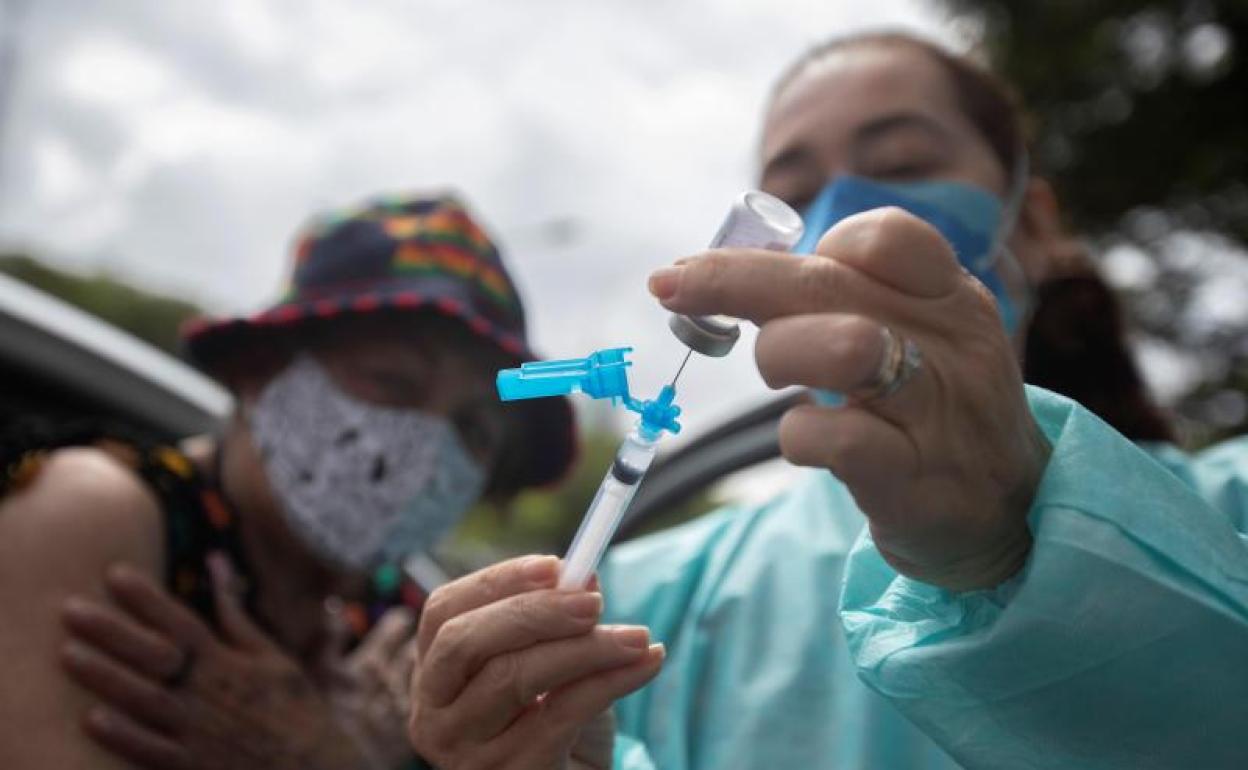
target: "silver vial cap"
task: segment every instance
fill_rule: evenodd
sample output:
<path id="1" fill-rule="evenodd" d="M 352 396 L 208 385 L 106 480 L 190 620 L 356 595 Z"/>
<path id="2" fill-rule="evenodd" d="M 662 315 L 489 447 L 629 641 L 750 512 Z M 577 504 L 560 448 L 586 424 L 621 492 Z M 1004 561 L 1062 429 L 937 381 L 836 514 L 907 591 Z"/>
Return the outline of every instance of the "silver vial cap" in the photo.
<path id="1" fill-rule="evenodd" d="M 734 319 L 724 316 L 691 316 L 672 314 L 669 318 L 669 327 L 675 336 L 684 344 L 696 352 L 709 357 L 724 357 L 732 350 L 740 336 L 739 326 Z"/>

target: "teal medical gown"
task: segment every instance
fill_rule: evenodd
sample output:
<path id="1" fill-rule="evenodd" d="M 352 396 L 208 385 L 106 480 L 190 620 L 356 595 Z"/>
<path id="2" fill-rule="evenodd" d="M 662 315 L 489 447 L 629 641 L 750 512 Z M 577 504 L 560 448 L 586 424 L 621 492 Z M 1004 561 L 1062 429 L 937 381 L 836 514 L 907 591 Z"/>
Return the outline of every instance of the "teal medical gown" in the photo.
<path id="1" fill-rule="evenodd" d="M 993 590 L 957 595 L 899 576 L 884 563 L 867 537 L 854 550 L 847 568 L 842 611 L 849 645 L 864 681 L 885 695 L 968 768 L 1248 768 L 1248 537 L 1248 439 L 1234 440 L 1191 458 L 1168 446 L 1146 454 L 1069 400 L 1039 391 L 1030 394 L 1032 408 L 1054 449 L 1029 516 L 1035 546 L 1020 575 Z"/>
<path id="2" fill-rule="evenodd" d="M 1030 516 L 1035 546 L 1021 574 L 994 590 L 957 595 L 899 576 L 884 563 L 862 532 L 863 518 L 846 489 L 825 472 L 811 471 L 798 486 L 762 507 L 725 511 L 614 549 L 602 573 L 609 622 L 646 623 L 670 651 L 663 671 L 651 685 L 619 703 L 618 768 L 943 768 L 963 766 L 977 768 L 1248 768 L 1248 541 L 1248 440 L 1232 442 L 1192 458 L 1164 445 L 1143 452 L 1072 401 L 1029 387 L 1031 407 L 1054 449 Z"/>
<path id="3" fill-rule="evenodd" d="M 656 681 L 618 704 L 617 765 L 618 769 L 705 770 L 812 768 L 862 768 L 934 770 L 958 766 L 885 700 L 858 682 L 836 612 L 845 561 L 865 521 L 844 487 L 825 471 L 809 470 L 795 488 L 761 507 L 721 510 L 682 527 L 615 547 L 600 573 L 607 605 L 605 622 L 644 623 L 655 638 L 668 646 L 668 657 Z"/>

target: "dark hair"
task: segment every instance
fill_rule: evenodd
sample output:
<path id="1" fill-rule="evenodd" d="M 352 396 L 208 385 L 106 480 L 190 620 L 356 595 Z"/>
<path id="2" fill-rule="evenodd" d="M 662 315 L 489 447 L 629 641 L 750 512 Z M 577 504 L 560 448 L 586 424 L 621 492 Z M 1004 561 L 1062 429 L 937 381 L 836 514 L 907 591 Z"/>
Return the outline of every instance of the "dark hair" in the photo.
<path id="1" fill-rule="evenodd" d="M 1125 330 L 1121 311 L 1116 296 L 1100 277 L 1089 271 L 1060 276 L 1045 282 L 1036 290 L 1035 307 L 1026 338 L 1024 374 L 1026 381 L 1071 396 L 1126 436 L 1137 441 L 1174 441 L 1173 429 L 1159 408 L 1149 399 L 1135 362 L 1124 342 Z"/>
<path id="2" fill-rule="evenodd" d="M 1026 332 L 1023 375 L 1027 382 L 1059 392 L 1081 403 L 1132 441 L 1174 441 L 1174 429 L 1148 394 L 1128 346 L 1121 310 L 1114 294 L 1088 262 L 1084 267 L 1052 277 L 1035 290 L 1032 317 Z M 958 106 L 989 145 L 1007 175 L 1014 174 L 1027 145 L 1023 109 L 1012 89 L 1000 78 L 967 57 L 956 55 L 929 41 L 902 32 L 870 32 L 831 39 L 810 49 L 790 66 L 778 80 L 772 91 L 773 103 L 809 65 L 834 52 L 861 45 L 904 48 L 920 52 L 935 61 L 951 80 Z"/>

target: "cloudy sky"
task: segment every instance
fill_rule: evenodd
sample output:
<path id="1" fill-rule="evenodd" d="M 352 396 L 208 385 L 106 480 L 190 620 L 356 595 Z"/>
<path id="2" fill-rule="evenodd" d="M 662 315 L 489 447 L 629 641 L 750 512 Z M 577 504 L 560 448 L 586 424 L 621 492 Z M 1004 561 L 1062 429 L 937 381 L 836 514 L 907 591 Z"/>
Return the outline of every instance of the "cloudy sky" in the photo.
<path id="1" fill-rule="evenodd" d="M 460 190 L 504 246 L 530 309 L 534 336 L 549 356 L 573 356 L 610 344 L 636 346 L 635 390 L 646 396 L 670 374 L 682 352 L 666 330 L 665 315 L 644 293 L 649 270 L 704 246 L 733 197 L 751 183 L 760 110 L 770 81 L 803 48 L 829 35 L 877 25 L 900 26 L 953 42 L 962 28 L 921 0 L 732 0 L 629 1 L 335 0 L 39 0 L 30 2 L 22 24 L 0 17 L 0 32 L 18 32 L 17 65 L 0 165 L 0 243 L 25 246 L 59 265 L 109 271 L 143 285 L 184 295 L 218 312 L 251 311 L 277 294 L 284 278 L 289 234 L 310 212 L 384 190 L 451 187 Z M 693 432 L 759 398 L 765 390 L 753 369 L 750 344 L 741 344 L 730 360 L 696 362 L 686 374 L 683 402 Z"/>

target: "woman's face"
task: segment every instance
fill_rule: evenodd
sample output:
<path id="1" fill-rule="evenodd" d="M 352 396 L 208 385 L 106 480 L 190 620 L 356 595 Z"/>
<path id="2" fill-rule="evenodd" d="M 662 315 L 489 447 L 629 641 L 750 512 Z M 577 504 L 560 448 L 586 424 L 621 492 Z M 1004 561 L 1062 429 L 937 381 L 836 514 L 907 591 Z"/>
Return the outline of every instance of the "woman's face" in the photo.
<path id="1" fill-rule="evenodd" d="M 926 52 L 907 45 L 870 42 L 843 47 L 810 63 L 777 95 L 764 123 L 760 188 L 781 198 L 801 212 L 834 176 L 850 174 L 887 182 L 946 180 L 973 184 L 1005 199 L 1011 186 L 1010 175 L 981 133 L 959 107 L 953 85 L 943 66 Z M 1055 198 L 1047 182 L 1032 178 L 1026 185 L 1018 216 L 1006 241 L 1012 259 L 999 261 L 998 274 L 1018 307 L 1025 307 L 1031 289 L 1059 268 L 1059 256 L 1070 253 L 1073 242 L 1062 228 Z M 1026 329 L 1020 323 L 1014 342 L 1021 354 Z"/>
<path id="2" fill-rule="evenodd" d="M 470 349 L 455 343 L 439 332 L 440 326 L 410 330 L 392 330 L 374 327 L 364 334 L 352 327 L 341 333 L 327 336 L 313 353 L 340 389 L 352 397 L 374 405 L 413 410 L 444 418 L 454 427 L 465 448 L 488 474 L 502 449 L 504 424 L 501 408 L 494 389 L 494 374 L 498 367 L 488 360 L 482 360 Z"/>
<path id="3" fill-rule="evenodd" d="M 504 442 L 504 419 L 493 389 L 493 375 L 499 362 L 481 348 L 464 345 L 464 335 L 450 335 L 441 323 L 396 329 L 394 324 L 362 322 L 331 327 L 310 346 L 310 352 L 327 371 L 337 387 L 350 396 L 375 405 L 415 410 L 445 418 L 456 430 L 464 446 L 488 476 L 500 453 Z M 261 584 L 259 611 L 290 650 L 308 654 L 317 644 L 323 630 L 322 604 L 327 595 L 357 596 L 367 584 L 367 576 L 340 570 L 316 556 L 289 527 L 263 469 L 263 463 L 241 420 L 228 437 L 223 472 L 229 495 L 244 512 L 244 540 Z M 267 382 L 281 370 L 276 368 L 235 384 L 245 413 L 251 410 Z"/>
<path id="4" fill-rule="evenodd" d="M 868 43 L 848 46 L 811 62 L 778 94 L 766 118 L 763 131 L 761 188 L 802 210 L 835 175 L 853 174 L 883 181 L 948 180 L 972 183 L 1004 197 L 1009 185 L 1007 175 L 989 145 L 959 108 L 953 86 L 939 64 L 924 52 L 906 46 Z"/>

